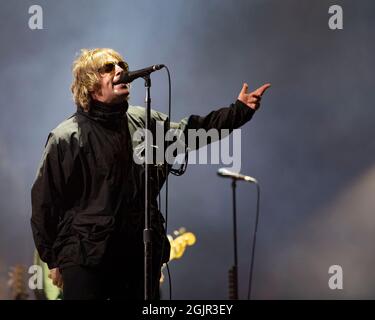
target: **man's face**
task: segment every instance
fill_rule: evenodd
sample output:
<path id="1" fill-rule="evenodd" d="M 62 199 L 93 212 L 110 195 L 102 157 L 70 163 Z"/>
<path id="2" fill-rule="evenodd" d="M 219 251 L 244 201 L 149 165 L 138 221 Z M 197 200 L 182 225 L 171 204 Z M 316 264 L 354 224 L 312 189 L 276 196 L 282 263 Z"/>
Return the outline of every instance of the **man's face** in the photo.
<path id="1" fill-rule="evenodd" d="M 104 67 L 99 70 L 100 77 L 98 90 L 92 93 L 92 98 L 95 100 L 110 104 L 125 102 L 128 98 L 129 94 L 129 84 L 121 84 L 113 85 L 125 71 L 125 66 L 114 59 L 109 59 Z M 111 64 L 113 62 L 111 71 Z"/>

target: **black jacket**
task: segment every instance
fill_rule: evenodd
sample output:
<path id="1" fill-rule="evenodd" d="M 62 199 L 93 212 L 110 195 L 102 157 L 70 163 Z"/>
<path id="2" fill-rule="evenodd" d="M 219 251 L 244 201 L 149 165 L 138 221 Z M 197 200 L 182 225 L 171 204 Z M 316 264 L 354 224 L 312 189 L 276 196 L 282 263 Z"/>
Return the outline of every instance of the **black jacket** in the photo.
<path id="1" fill-rule="evenodd" d="M 144 223 L 144 166 L 136 164 L 133 160 L 133 150 L 139 147 L 139 143 L 130 139 L 137 128 L 145 128 L 145 111 L 143 107 L 107 106 L 97 103 L 92 105 L 88 114 L 78 107 L 76 113 L 56 127 L 49 135 L 31 192 L 32 206 L 31 226 L 36 247 L 41 258 L 50 268 L 77 265 L 93 266 L 100 264 L 106 254 L 111 251 L 126 251 L 137 246 L 141 248 Z M 204 117 L 193 115 L 177 123 L 172 123 L 170 128 L 178 128 L 184 132 L 188 129 L 236 129 L 251 119 L 254 111 L 238 100 L 229 107 L 214 111 Z M 151 173 L 151 201 L 152 225 L 155 235 L 156 250 L 160 250 L 162 241 L 166 242 L 166 247 L 163 251 L 163 262 L 167 261 L 169 256 L 169 243 L 166 239 L 163 226 L 164 220 L 157 208 L 157 196 L 164 182 L 163 170 L 153 169 Z M 156 120 L 165 121 L 167 116 L 152 110 L 151 128 L 155 128 Z"/>

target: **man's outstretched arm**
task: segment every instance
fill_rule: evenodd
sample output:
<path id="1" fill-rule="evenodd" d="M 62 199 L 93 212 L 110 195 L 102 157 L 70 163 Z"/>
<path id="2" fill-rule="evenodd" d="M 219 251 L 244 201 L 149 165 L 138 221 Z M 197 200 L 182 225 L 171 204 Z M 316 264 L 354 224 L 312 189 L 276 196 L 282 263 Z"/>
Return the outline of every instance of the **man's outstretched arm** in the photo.
<path id="1" fill-rule="evenodd" d="M 259 109 L 262 96 L 271 85 L 269 84 L 265 84 L 252 92 L 248 93 L 248 85 L 244 83 L 236 101 L 228 107 L 218 109 L 209 113 L 208 115 L 204 116 L 193 115 L 189 117 L 186 129 L 195 129 L 197 130 L 202 129 L 206 130 L 215 129 L 219 130 L 226 129 L 231 131 L 240 127 L 250 120 L 254 116 L 255 111 Z"/>

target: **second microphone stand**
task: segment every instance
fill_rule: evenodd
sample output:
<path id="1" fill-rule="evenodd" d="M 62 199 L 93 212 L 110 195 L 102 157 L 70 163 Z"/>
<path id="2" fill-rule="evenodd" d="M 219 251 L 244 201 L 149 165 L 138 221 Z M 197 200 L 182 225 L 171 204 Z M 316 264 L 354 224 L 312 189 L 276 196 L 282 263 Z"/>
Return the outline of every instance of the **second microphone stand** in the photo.
<path id="1" fill-rule="evenodd" d="M 232 183 L 233 209 L 233 226 L 234 260 L 234 264 L 230 270 L 229 271 L 229 299 L 232 300 L 238 300 L 238 266 L 237 243 L 237 230 L 236 203 L 236 179 L 234 178 L 232 179 Z"/>
<path id="2" fill-rule="evenodd" d="M 234 177 L 232 179 L 232 184 L 233 210 L 233 232 L 234 254 L 234 265 L 230 268 L 229 272 L 229 300 L 238 300 L 238 268 L 237 229 L 236 203 L 236 183 L 238 178 Z M 248 299 L 251 299 L 252 282 L 254 262 L 255 258 L 255 252 L 257 233 L 259 218 L 260 191 L 260 187 L 258 181 L 252 177 L 252 180 L 245 180 L 255 184 L 257 188 L 257 201 L 256 216 L 252 244 L 250 269 L 249 276 Z"/>

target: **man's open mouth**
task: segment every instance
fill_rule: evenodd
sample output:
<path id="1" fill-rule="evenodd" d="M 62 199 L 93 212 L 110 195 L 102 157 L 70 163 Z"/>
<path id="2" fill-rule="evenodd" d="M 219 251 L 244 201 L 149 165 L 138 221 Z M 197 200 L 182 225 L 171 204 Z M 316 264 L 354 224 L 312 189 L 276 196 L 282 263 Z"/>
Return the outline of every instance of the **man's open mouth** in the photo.
<path id="1" fill-rule="evenodd" d="M 119 83 L 121 84 L 113 84 L 113 87 L 116 88 L 125 88 L 129 89 L 128 85 L 124 83 Z"/>

